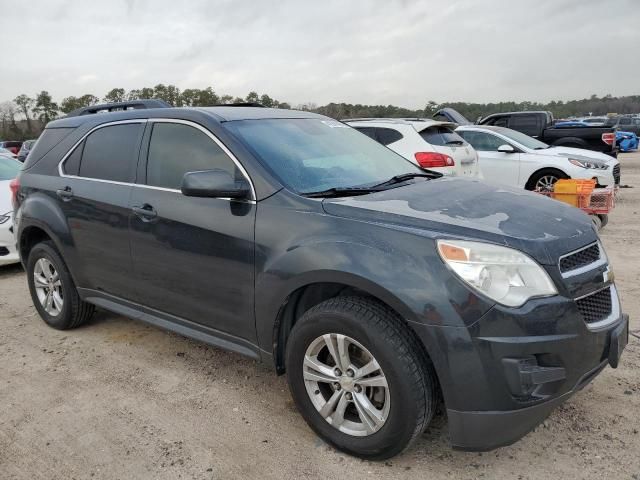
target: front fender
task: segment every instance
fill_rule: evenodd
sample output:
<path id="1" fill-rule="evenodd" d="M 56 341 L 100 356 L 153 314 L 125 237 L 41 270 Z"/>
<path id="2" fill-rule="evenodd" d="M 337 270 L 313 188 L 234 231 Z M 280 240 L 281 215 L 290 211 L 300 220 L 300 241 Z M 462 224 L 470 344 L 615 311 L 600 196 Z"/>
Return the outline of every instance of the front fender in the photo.
<path id="1" fill-rule="evenodd" d="M 256 278 L 255 303 L 257 336 L 260 347 L 267 352 L 272 351 L 274 326 L 281 308 L 296 290 L 315 283 L 335 283 L 361 290 L 385 303 L 408 321 L 427 325 L 454 326 L 470 325 L 483 315 L 491 306 L 468 289 L 448 270 L 437 254 L 434 240 L 413 232 L 401 231 L 385 225 L 371 223 L 314 212 L 274 208 L 261 202 L 256 223 Z"/>

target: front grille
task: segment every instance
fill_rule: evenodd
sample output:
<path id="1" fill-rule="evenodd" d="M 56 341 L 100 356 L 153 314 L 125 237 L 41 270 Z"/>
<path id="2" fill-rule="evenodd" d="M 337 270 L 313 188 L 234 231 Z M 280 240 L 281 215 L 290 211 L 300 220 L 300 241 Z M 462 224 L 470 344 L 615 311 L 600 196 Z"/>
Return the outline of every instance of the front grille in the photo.
<path id="1" fill-rule="evenodd" d="M 576 301 L 577 306 L 584 319 L 585 322 L 589 324 L 603 320 L 609 316 L 612 310 L 612 300 L 611 287 L 606 288 L 588 296 L 582 298 Z"/>
<path id="2" fill-rule="evenodd" d="M 616 164 L 618 165 L 615 165 L 612 172 L 613 174 L 615 185 L 619 185 L 620 183 L 620 164 Z"/>
<path id="3" fill-rule="evenodd" d="M 580 250 L 576 252 L 563 257 L 560 260 L 560 270 L 562 274 L 588 265 L 595 262 L 600 259 L 600 249 L 598 243 L 594 243 L 586 248 Z"/>

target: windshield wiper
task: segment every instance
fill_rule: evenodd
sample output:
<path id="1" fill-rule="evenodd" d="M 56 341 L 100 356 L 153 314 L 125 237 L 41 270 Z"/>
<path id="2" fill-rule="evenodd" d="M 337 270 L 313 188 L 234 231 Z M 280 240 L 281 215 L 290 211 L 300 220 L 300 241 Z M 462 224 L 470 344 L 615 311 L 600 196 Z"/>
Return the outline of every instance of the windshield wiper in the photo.
<path id="1" fill-rule="evenodd" d="M 423 172 L 414 172 L 397 175 L 393 177 L 386 181 L 380 183 L 373 186 L 373 188 L 377 188 L 384 187 L 404 182 L 411 179 L 419 177 L 434 179 L 442 177 L 443 175 L 442 173 L 434 171 L 427 171 Z"/>
<path id="2" fill-rule="evenodd" d="M 332 188 L 320 191 L 302 193 L 303 196 L 310 198 L 325 198 L 346 196 L 350 196 L 363 195 L 382 190 L 375 187 L 332 187 Z"/>

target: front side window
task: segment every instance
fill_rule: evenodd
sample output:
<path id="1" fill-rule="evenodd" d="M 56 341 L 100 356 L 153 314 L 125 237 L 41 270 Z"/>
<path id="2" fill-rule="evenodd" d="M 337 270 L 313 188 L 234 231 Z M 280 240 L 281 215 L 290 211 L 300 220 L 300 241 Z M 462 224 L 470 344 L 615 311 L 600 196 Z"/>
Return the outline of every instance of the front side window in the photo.
<path id="1" fill-rule="evenodd" d="M 329 119 L 271 119 L 230 121 L 222 124 L 242 143 L 286 186 L 299 193 L 307 193 L 334 188 L 371 185 L 385 181 L 396 175 L 422 172 L 418 167 L 397 154 L 345 124 Z"/>
<path id="2" fill-rule="evenodd" d="M 184 174 L 188 172 L 217 169 L 226 171 L 236 178 L 239 174 L 236 166 L 232 159 L 223 151 L 219 145 L 203 132 L 196 128 L 188 125 L 173 123 L 156 123 L 153 127 L 149 145 L 146 184 L 153 186 L 174 189 L 180 189 Z"/>
<path id="3" fill-rule="evenodd" d="M 460 133 L 464 138 L 468 142 L 472 145 L 475 150 L 480 151 L 497 151 L 500 146 L 508 143 L 496 136 L 487 133 L 474 131 L 461 131 Z"/>
<path id="4" fill-rule="evenodd" d="M 71 160 L 70 167 L 74 166 L 72 157 L 81 146 L 82 150 L 78 175 L 82 177 L 121 182 L 131 182 L 137 161 L 140 140 L 144 125 L 140 123 L 129 123 L 103 127 L 93 132 L 77 147 L 68 160 Z M 73 173 L 67 170 L 67 162 L 64 163 L 65 172 Z"/>

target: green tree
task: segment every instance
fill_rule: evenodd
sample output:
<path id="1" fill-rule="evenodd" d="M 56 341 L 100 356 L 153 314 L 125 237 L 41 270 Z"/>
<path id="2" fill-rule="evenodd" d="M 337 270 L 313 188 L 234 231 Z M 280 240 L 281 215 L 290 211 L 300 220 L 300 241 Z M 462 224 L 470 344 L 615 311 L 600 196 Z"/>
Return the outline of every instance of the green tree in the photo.
<path id="1" fill-rule="evenodd" d="M 17 106 L 19 110 L 24 116 L 26 120 L 27 126 L 27 135 L 30 135 L 33 130 L 32 126 L 31 119 L 29 112 L 33 107 L 35 103 L 35 100 L 25 94 L 22 94 L 17 96 L 14 100 L 14 102 Z"/>
<path id="2" fill-rule="evenodd" d="M 35 102 L 35 106 L 33 109 L 33 111 L 44 124 L 45 124 L 54 119 L 58 116 L 58 111 L 59 109 L 57 103 L 53 102 L 51 95 L 46 91 L 42 90 L 36 97 Z"/>
<path id="3" fill-rule="evenodd" d="M 103 99 L 104 102 L 110 103 L 114 103 L 121 102 L 125 101 L 125 90 L 122 88 L 114 88 L 108 92 Z"/>
<path id="4" fill-rule="evenodd" d="M 274 101 L 269 95 L 265 94 L 263 94 L 260 98 L 260 99 L 259 103 L 266 107 L 270 107 L 268 108 L 274 107 Z"/>
<path id="5" fill-rule="evenodd" d="M 99 98 L 91 94 L 86 94 L 79 97 L 70 96 L 63 99 L 60 106 L 60 110 L 65 113 L 69 113 L 74 110 L 84 107 L 97 104 L 99 102 Z"/>
<path id="6" fill-rule="evenodd" d="M 260 100 L 260 98 L 257 92 L 252 91 L 246 96 L 246 100 L 244 101 L 251 103 L 258 103 Z M 233 102 L 236 103 L 243 103 L 241 102 Z"/>

